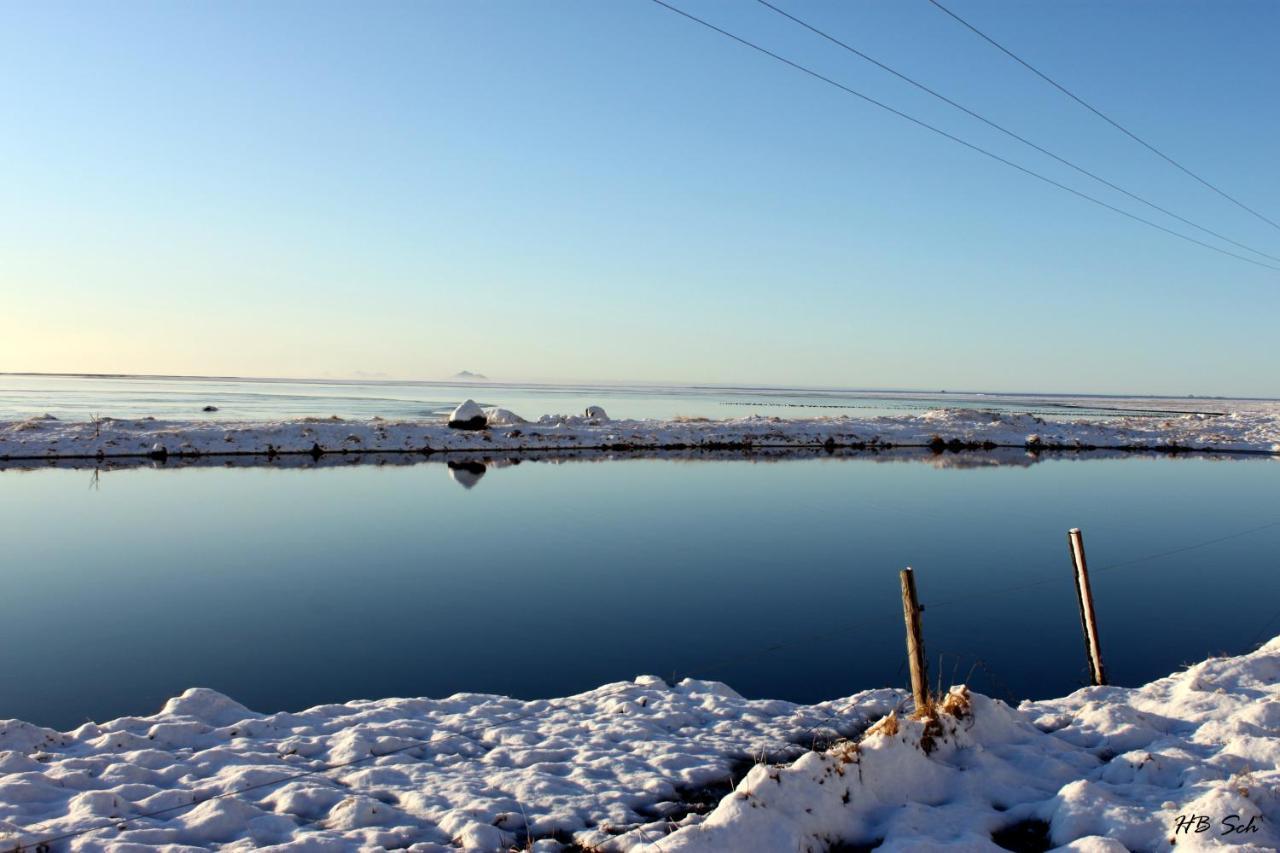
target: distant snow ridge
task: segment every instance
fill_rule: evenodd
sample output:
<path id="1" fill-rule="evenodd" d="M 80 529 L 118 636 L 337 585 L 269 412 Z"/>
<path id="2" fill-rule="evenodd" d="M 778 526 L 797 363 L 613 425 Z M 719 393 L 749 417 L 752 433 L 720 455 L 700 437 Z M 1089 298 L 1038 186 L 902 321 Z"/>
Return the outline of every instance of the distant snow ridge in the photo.
<path id="1" fill-rule="evenodd" d="M 932 721 L 912 720 L 908 697 L 899 690 L 875 690 L 812 706 L 744 698 L 722 684 L 687 679 L 672 687 L 650 675 L 563 699 L 526 702 L 492 695 L 460 694 L 444 699 L 391 699 L 320 706 L 296 713 L 258 714 L 211 690 L 190 689 L 152 717 L 128 717 L 63 733 L 12 720 L 0 724 L 0 850 L 82 830 L 74 850 L 293 846 L 298 849 L 537 850 L 589 849 L 661 853 L 825 851 L 838 842 L 894 850 L 996 850 L 993 839 L 1017 836 L 1038 846 L 1085 851 L 1164 850 L 1239 844 L 1252 851 L 1280 848 L 1280 644 L 1280 637 L 1250 655 L 1210 659 L 1139 689 L 1097 687 L 1016 708 L 956 686 Z M 1201 836 L 1177 833 L 1177 818 L 1208 815 L 1213 831 Z M 710 811 L 692 806 L 732 776 Z M 759 761 L 744 776 L 734 763 L 747 754 Z M 149 819 L 138 813 L 178 807 Z"/>
<path id="2" fill-rule="evenodd" d="M 911 446 L 953 450 L 1002 446 L 1044 449 L 1195 450 L 1280 454 L 1280 406 L 1261 406 L 1220 416 L 1192 414 L 1169 417 L 1129 416 L 1102 420 L 1046 421 L 1032 415 L 959 409 L 938 409 L 919 414 L 865 418 L 843 416 L 794 419 L 755 416 L 729 419 L 613 420 L 597 405 L 580 415 L 545 415 L 532 423 L 498 406 L 483 409 L 473 400 L 465 400 L 445 420 L 347 421 L 336 416 L 272 422 L 130 420 L 103 418 L 90 422 L 74 422 L 42 417 L 0 423 L 0 459 L 169 455 L 181 457 L 231 453 L 256 454 L 371 452 L 435 452 L 461 450 L 599 449 L 614 450 L 709 448 L 737 449 L 803 447 L 885 448 Z"/>

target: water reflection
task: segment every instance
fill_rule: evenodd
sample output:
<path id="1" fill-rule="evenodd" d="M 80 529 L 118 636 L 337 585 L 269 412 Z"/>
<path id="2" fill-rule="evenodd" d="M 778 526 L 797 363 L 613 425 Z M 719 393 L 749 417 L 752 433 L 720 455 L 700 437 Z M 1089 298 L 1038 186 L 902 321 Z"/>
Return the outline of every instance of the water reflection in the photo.
<path id="1" fill-rule="evenodd" d="M 563 695 L 636 674 L 699 671 L 746 694 L 809 701 L 902 682 L 902 626 L 897 573 L 906 564 L 918 571 L 930 660 L 944 679 L 971 677 L 977 689 L 1008 698 L 1059 695 L 1083 680 L 1079 620 L 1064 536 L 1070 526 L 1086 530 L 1109 673 L 1118 684 L 1138 684 L 1213 651 L 1239 652 L 1264 629 L 1280 595 L 1274 560 L 1280 526 L 1180 554 L 1176 548 L 1275 521 L 1280 468 L 1259 457 L 1005 450 L 951 453 L 918 448 L 876 452 L 811 448 L 738 452 L 685 450 L 646 454 L 579 450 L 518 454 L 342 454 L 187 459 L 27 462 L 0 471 L 0 518 L 5 519 L 0 581 L 22 595 L 0 596 L 0 618 L 9 638 L 0 649 L 0 714 L 61 727 L 149 711 L 193 684 L 214 687 L 264 712 L 356 698 L 490 692 L 529 697 Z M 786 648 L 739 664 L 743 652 L 775 644 Z"/>
<path id="2" fill-rule="evenodd" d="M 486 472 L 487 468 L 484 462 L 475 460 L 467 461 L 458 461 L 448 460 L 447 464 L 450 478 L 467 490 L 473 489 Z"/>
<path id="3" fill-rule="evenodd" d="M 1280 461 L 1276 455 L 1194 451 L 1064 450 L 1036 451 L 1011 447 L 984 449 L 939 449 L 915 447 L 884 448 L 762 447 L 749 450 L 701 449 L 697 448 L 613 450 L 583 449 L 559 449 L 508 451 L 447 451 L 430 453 L 378 452 L 301 453 L 264 455 L 231 454 L 159 459 L 145 457 L 30 459 L 0 460 L 0 472 L 63 469 L 109 471 L 142 468 L 161 470 L 216 468 L 326 469 L 330 468 L 446 465 L 453 480 L 470 490 L 490 468 L 506 467 L 523 463 L 610 462 L 633 460 L 682 460 L 686 461 L 776 463 L 821 459 L 853 459 L 877 463 L 919 463 L 938 469 L 1023 468 L 1046 462 L 1137 459 L 1204 460 L 1220 462 Z"/>

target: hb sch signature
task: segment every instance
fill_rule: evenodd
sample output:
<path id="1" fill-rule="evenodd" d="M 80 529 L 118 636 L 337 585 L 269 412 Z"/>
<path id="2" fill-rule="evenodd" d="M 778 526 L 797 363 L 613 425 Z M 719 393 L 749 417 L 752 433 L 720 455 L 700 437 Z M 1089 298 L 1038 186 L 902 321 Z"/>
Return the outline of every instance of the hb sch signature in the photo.
<path id="1" fill-rule="evenodd" d="M 1255 815 L 1245 819 L 1239 815 L 1229 815 L 1216 820 L 1210 816 L 1206 815 L 1189 814 L 1176 816 L 1174 823 L 1174 835 L 1209 832 L 1216 826 L 1220 835 L 1230 835 L 1246 833 L 1252 833 L 1260 831 L 1259 816 Z"/>

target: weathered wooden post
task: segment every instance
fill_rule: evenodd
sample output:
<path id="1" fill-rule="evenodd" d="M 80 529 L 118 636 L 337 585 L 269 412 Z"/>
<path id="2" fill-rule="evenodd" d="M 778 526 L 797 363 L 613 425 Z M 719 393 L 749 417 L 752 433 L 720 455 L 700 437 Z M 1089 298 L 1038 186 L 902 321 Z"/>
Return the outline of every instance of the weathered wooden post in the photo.
<path id="1" fill-rule="evenodd" d="M 924 716 L 932 710 L 927 685 L 927 674 L 920 615 L 921 609 L 918 602 L 913 570 L 909 567 L 900 572 L 901 588 L 908 657 L 916 716 Z"/>
<path id="2" fill-rule="evenodd" d="M 1081 530 L 1073 527 L 1068 534 L 1069 544 L 1074 570 L 1075 581 L 1090 674 L 1092 684 L 1099 686 L 1108 684 L 1102 660 L 1096 620 Z"/>

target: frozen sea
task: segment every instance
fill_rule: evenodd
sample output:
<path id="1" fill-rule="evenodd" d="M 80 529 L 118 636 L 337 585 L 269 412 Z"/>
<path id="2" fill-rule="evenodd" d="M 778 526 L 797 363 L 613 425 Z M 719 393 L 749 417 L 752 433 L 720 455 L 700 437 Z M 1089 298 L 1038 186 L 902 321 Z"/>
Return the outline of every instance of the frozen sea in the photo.
<path id="1" fill-rule="evenodd" d="M 843 414 L 869 416 L 920 412 L 941 407 L 1026 412 L 1049 418 L 1078 418 L 1211 410 L 1231 403 L 1200 398 L 1172 398 L 988 393 L 969 391 L 903 391 L 761 387 L 649 385 L 565 385 L 487 382 L 431 382 L 43 375 L 0 373 L 0 421 L 48 413 L 63 419 L 86 419 L 96 414 L 120 418 L 153 416 L 161 419 L 272 420 L 302 416 L 403 419 L 442 416 L 464 399 L 473 398 L 483 406 L 502 406 L 527 417 L 561 413 L 580 413 L 589 405 L 602 405 L 613 418 L 736 417 L 754 414 L 799 417 Z M 205 406 L 216 406 L 217 412 L 203 412 Z"/>

